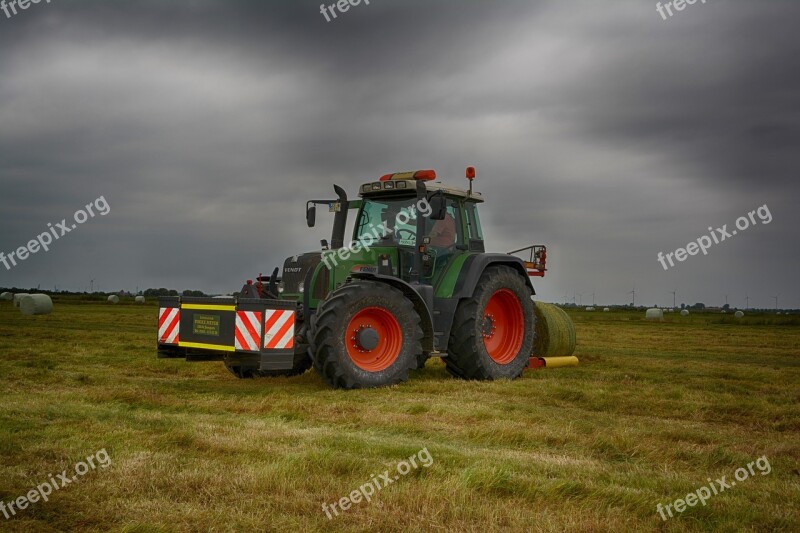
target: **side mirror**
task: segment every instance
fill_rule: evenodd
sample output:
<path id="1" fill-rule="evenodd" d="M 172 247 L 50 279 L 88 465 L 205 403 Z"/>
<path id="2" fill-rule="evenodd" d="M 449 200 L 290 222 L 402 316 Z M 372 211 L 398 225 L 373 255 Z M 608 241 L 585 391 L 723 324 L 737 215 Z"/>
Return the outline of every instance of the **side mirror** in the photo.
<path id="1" fill-rule="evenodd" d="M 446 205 L 445 198 L 440 191 L 434 195 L 429 199 L 429 203 L 431 207 L 431 215 L 428 217 L 433 220 L 444 220 L 446 216 Z"/>
<path id="2" fill-rule="evenodd" d="M 315 225 L 316 217 L 316 205 L 312 205 L 307 208 L 306 218 L 308 227 L 312 229 Z"/>

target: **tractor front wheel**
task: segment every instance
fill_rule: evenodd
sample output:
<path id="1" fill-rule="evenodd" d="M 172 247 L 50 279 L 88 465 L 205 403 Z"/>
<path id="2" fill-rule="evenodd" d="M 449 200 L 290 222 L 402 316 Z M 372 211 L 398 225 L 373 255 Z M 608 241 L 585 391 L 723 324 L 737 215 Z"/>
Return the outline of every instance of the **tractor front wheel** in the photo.
<path id="1" fill-rule="evenodd" d="M 345 285 L 330 294 L 320 306 L 314 319 L 310 336 L 312 343 L 310 350 L 315 368 L 330 385 L 336 388 L 352 389 L 378 387 L 400 383 L 407 380 L 409 371 L 418 367 L 417 356 L 422 353 L 421 343 L 423 335 L 419 317 L 412 304 L 401 291 L 387 284 L 366 280 L 359 280 Z"/>
<path id="2" fill-rule="evenodd" d="M 226 369 L 238 379 L 248 379 L 256 377 L 258 374 L 258 367 L 256 366 L 237 364 L 229 364 L 227 361 L 225 364 Z"/>
<path id="3" fill-rule="evenodd" d="M 312 366 L 312 362 L 306 350 L 302 350 L 295 353 L 293 361 L 293 366 L 291 369 L 279 370 L 267 370 L 259 371 L 258 374 L 261 377 L 291 377 L 301 375 L 305 373 Z"/>
<path id="4" fill-rule="evenodd" d="M 507 266 L 488 267 L 482 275 L 472 298 L 464 300 L 458 305 L 449 342 L 448 355 L 444 359 L 447 371 L 455 377 L 473 380 L 514 379 L 520 376 L 528 363 L 534 341 L 535 327 L 534 306 L 529 288 L 519 273 Z"/>

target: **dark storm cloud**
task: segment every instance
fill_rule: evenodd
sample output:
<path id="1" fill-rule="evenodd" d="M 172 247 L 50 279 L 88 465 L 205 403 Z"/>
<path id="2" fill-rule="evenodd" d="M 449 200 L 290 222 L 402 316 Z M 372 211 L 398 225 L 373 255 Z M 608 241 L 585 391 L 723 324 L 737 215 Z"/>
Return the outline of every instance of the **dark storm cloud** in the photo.
<path id="1" fill-rule="evenodd" d="M 460 181 L 467 163 L 479 167 L 477 187 L 487 195 L 483 221 L 493 250 L 507 250 L 537 240 L 550 244 L 553 269 L 537 288 L 547 300 L 594 292 L 604 301 L 625 302 L 634 283 L 646 304 L 667 303 L 676 287 L 686 300 L 719 303 L 726 294 L 751 293 L 751 304 L 767 306 L 771 295 L 782 292 L 785 305 L 800 305 L 790 265 L 797 260 L 796 231 L 800 75 L 794 67 L 800 48 L 793 26 L 800 9 L 792 2 L 712 2 L 692 6 L 663 22 L 650 2 L 414 2 L 371 0 L 326 23 L 316 2 L 66 2 L 35 5 L 11 20 L 0 16 L 0 249 L 7 253 L 101 194 L 110 201 L 112 213 L 78 228 L 48 253 L 35 256 L 8 273 L 0 266 L 0 285 L 87 286 L 90 278 L 102 279 L 105 290 L 151 286 L 229 290 L 292 254 L 311 248 L 328 231 L 303 227 L 303 200 L 330 194 L 333 181 L 353 191 L 359 183 L 389 171 L 434 167 L 450 181 Z M 658 250 L 668 252 L 767 202 L 776 220 L 665 273 L 655 260 Z"/>

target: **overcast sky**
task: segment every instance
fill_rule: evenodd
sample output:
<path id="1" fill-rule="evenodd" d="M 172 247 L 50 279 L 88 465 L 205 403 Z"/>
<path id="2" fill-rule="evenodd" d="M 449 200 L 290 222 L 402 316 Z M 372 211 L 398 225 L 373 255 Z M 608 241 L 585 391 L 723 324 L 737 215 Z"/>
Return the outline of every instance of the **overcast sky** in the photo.
<path id="1" fill-rule="evenodd" d="M 664 21 L 652 1 L 445 1 L 371 0 L 326 23 L 318 1 L 55 1 L 37 3 L 9 18 L 0 11 L 0 250 L 8 254 L 102 195 L 112 211 L 92 219 L 10 270 L 0 265 L 0 286 L 88 289 L 91 278 L 104 291 L 153 287 L 229 292 L 292 255 L 317 248 L 331 224 L 328 213 L 320 213 L 316 230 L 305 228 L 304 200 L 330 196 L 335 182 L 354 194 L 358 185 L 388 172 L 434 168 L 444 181 L 464 186 L 464 167 L 477 166 L 476 188 L 485 194 L 482 216 L 489 250 L 504 251 L 534 243 L 548 244 L 550 272 L 534 284 L 541 299 L 609 303 L 629 303 L 634 285 L 637 303 L 671 305 L 675 289 L 680 302 L 738 306 L 773 307 L 776 294 L 781 307 L 800 307 L 798 228 L 800 224 L 800 45 L 799 2 L 714 0 L 689 6 Z M 749 228 L 665 271 L 657 259 L 725 224 L 732 230 L 737 218 L 766 204 L 773 222 Z"/>

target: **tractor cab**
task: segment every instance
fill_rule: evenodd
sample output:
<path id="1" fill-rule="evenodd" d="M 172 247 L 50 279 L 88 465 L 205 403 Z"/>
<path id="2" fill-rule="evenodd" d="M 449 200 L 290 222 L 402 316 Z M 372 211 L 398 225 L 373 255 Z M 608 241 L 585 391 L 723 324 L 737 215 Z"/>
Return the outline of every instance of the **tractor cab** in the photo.
<path id="1" fill-rule="evenodd" d="M 372 237 L 376 237 L 378 246 L 387 247 L 392 263 L 398 267 L 393 273 L 408 283 L 416 282 L 434 284 L 440 280 L 448 265 L 460 255 L 470 250 L 483 252 L 484 248 L 476 204 L 483 201 L 481 195 L 467 190 L 448 187 L 435 182 L 436 174 L 433 170 L 386 175 L 377 182 L 368 183 L 361 186 L 359 195 L 362 199 L 359 207 L 352 242 L 368 244 Z"/>

